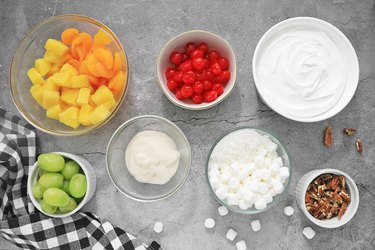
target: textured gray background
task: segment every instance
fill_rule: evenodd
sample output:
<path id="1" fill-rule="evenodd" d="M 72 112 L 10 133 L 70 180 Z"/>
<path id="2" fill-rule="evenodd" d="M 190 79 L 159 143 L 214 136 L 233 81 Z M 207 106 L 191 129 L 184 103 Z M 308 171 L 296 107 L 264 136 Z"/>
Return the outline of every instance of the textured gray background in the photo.
<path id="1" fill-rule="evenodd" d="M 0 106 L 18 114 L 10 96 L 8 84 L 10 63 L 18 43 L 32 27 L 50 16 L 67 13 L 78 13 L 93 17 L 108 25 L 117 34 L 128 54 L 130 67 L 130 83 L 127 97 L 120 110 L 108 124 L 91 134 L 72 138 L 60 138 L 40 133 L 40 146 L 42 151 L 60 150 L 82 155 L 93 163 L 98 176 L 97 192 L 84 210 L 91 211 L 123 228 L 146 242 L 155 239 L 168 249 L 233 249 L 235 245 L 224 238 L 227 230 L 230 226 L 238 232 L 237 240 L 244 239 L 250 249 L 375 249 L 375 170 L 374 166 L 375 152 L 374 138 L 375 130 L 375 88 L 375 10 L 373 0 L 313 0 L 213 1 L 192 2 L 188 1 L 109 1 L 0 1 Z M 328 120 L 311 124 L 294 122 L 277 115 L 260 101 L 255 90 L 251 66 L 254 49 L 262 34 L 279 21 L 296 16 L 314 16 L 328 21 L 343 31 L 352 43 L 359 57 L 360 71 L 360 82 L 354 98 L 342 112 Z M 218 204 L 209 192 L 204 175 L 204 165 L 209 150 L 215 140 L 225 131 L 239 125 L 253 125 L 272 130 L 286 141 L 294 162 L 293 177 L 288 196 L 278 206 L 260 215 L 250 216 L 231 213 L 225 217 L 220 217 L 217 212 Z M 119 125 L 132 117 L 145 114 L 153 114 L 165 117 L 177 123 L 187 136 L 192 146 L 192 170 L 185 185 L 175 195 L 164 201 L 144 204 L 130 200 L 116 191 L 107 174 L 105 164 L 105 149 L 110 136 Z M 237 84 L 229 98 L 219 105 L 206 111 L 198 112 L 183 110 L 170 103 L 160 90 L 155 79 L 155 63 L 159 50 L 169 38 L 184 31 L 197 28 L 207 30 L 221 35 L 231 43 L 235 50 L 238 62 L 238 73 Z M 357 214 L 350 223 L 340 229 L 321 229 L 311 224 L 297 207 L 294 197 L 295 184 L 303 174 L 313 169 L 326 167 L 337 168 L 345 171 L 354 178 L 360 190 L 360 204 Z M 364 141 L 364 152 L 360 156 L 355 150 L 353 142 L 355 138 L 344 136 L 341 131 L 346 126 L 356 127 L 359 131 L 357 136 Z M 330 124 L 334 131 L 334 148 L 326 149 L 322 143 L 323 129 Z M 304 226 L 312 226 L 318 234 L 312 241 L 306 240 L 301 232 Z M 208 217 L 216 218 L 216 229 L 206 231 L 202 223 Z M 254 234 L 249 226 L 252 219 L 261 219 L 262 230 Z M 163 221 L 165 230 L 158 235 L 153 232 L 154 221 Z M 292 205 L 296 212 L 292 217 L 286 217 L 282 210 L 285 205 Z M 0 248 L 7 249 L 13 247 L 1 237 Z"/>

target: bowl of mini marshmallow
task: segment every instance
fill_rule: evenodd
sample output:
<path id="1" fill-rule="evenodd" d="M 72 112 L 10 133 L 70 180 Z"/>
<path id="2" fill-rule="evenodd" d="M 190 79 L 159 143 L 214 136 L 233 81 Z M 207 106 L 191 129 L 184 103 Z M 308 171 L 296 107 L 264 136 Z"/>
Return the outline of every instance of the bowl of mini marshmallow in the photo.
<path id="1" fill-rule="evenodd" d="M 246 214 L 255 214 L 263 212 L 275 205 L 287 192 L 291 177 L 291 161 L 286 147 L 277 136 L 266 130 L 255 127 L 239 127 L 227 132 L 220 137 L 213 146 L 210 151 L 206 166 L 206 178 L 210 188 L 216 200 L 230 210 L 236 212 Z"/>

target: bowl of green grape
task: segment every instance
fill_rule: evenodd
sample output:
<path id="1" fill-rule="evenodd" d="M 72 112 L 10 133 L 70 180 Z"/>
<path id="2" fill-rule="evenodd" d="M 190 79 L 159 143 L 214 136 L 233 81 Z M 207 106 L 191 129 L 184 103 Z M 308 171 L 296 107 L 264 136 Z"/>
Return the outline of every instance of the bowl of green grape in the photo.
<path id="1" fill-rule="evenodd" d="M 27 185 L 29 197 L 36 208 L 41 212 L 49 216 L 60 218 L 69 216 L 80 210 L 92 197 L 96 188 L 96 175 L 92 166 L 87 160 L 79 156 L 73 154 L 61 152 L 54 152 L 39 155 L 36 163 L 30 168 L 30 174 Z"/>

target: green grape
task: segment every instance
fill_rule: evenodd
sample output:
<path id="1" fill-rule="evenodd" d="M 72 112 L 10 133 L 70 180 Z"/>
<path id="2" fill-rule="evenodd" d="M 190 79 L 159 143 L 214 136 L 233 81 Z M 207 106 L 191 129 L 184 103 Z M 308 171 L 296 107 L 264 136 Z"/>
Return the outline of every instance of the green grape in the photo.
<path id="1" fill-rule="evenodd" d="M 66 180 L 70 180 L 74 174 L 75 174 L 79 173 L 80 167 L 75 161 L 69 161 L 65 163 L 65 167 L 64 168 L 61 172 L 61 173 L 64 177 Z"/>
<path id="2" fill-rule="evenodd" d="M 40 177 L 41 176 L 47 173 L 49 172 L 40 168 L 39 169 L 38 176 Z"/>
<path id="3" fill-rule="evenodd" d="M 87 182 L 86 177 L 82 174 L 75 174 L 71 179 L 69 185 L 69 189 L 71 196 L 73 196 L 75 198 L 80 198 L 84 196 L 86 192 L 87 188 Z"/>
<path id="4" fill-rule="evenodd" d="M 70 195 L 69 186 L 69 181 L 68 180 L 64 180 L 63 184 L 61 188 L 61 189 L 69 195 Z"/>
<path id="5" fill-rule="evenodd" d="M 56 188 L 60 188 L 63 186 L 64 178 L 60 173 L 46 173 L 39 178 L 39 184 L 47 188 L 55 187 Z"/>
<path id="6" fill-rule="evenodd" d="M 73 211 L 77 206 L 77 204 L 74 198 L 70 197 L 70 201 L 68 205 L 63 207 L 60 207 L 58 208 L 60 212 L 65 213 L 67 213 Z"/>
<path id="7" fill-rule="evenodd" d="M 57 208 L 56 206 L 52 206 L 48 204 L 43 200 L 42 200 L 40 204 L 41 204 L 41 207 L 43 211 L 49 214 L 54 214 L 56 212 Z"/>
<path id="8" fill-rule="evenodd" d="M 51 153 L 47 154 L 43 154 L 39 155 L 37 163 L 40 168 L 45 170 L 49 172 L 57 172 L 61 171 L 64 167 L 65 162 L 64 158 L 60 155 L 54 153 Z"/>
<path id="9" fill-rule="evenodd" d="M 49 188 L 44 192 L 43 197 L 43 199 L 47 204 L 52 206 L 56 206 L 60 207 L 61 206 L 63 207 L 68 205 L 70 201 L 70 198 L 67 193 L 66 193 L 62 190 L 58 188 Z"/>
<path id="10" fill-rule="evenodd" d="M 36 182 L 32 188 L 32 193 L 35 198 L 40 199 L 43 197 L 43 194 L 46 189 L 47 188 L 43 186 L 38 182 Z"/>

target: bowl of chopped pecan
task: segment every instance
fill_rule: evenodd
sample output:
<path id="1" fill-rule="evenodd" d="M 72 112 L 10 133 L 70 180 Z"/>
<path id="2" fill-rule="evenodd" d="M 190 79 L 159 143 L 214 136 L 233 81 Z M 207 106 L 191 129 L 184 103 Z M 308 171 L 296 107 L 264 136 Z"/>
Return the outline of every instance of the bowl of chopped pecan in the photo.
<path id="1" fill-rule="evenodd" d="M 359 202 L 359 194 L 358 189 L 353 179 L 348 175 L 340 170 L 332 169 L 323 169 L 307 172 L 300 180 L 297 185 L 296 195 L 298 204 L 308 219 L 317 225 L 326 228 L 334 228 L 342 226 L 351 220 L 354 216 L 358 208 Z"/>

